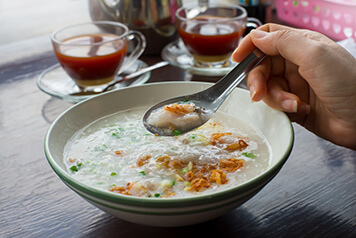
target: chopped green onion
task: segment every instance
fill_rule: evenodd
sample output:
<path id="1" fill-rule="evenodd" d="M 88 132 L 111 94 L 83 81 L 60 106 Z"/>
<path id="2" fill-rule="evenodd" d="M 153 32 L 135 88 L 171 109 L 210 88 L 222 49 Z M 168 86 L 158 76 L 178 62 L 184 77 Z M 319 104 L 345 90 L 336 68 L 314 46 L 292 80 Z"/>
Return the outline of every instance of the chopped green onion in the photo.
<path id="1" fill-rule="evenodd" d="M 191 137 L 191 139 L 196 139 L 196 135 L 194 134 L 192 134 Z"/>
<path id="2" fill-rule="evenodd" d="M 190 186 L 190 182 L 186 181 L 184 183 L 188 188 Z"/>
<path id="3" fill-rule="evenodd" d="M 176 183 L 176 182 L 177 181 L 173 180 L 171 182 L 173 187 Z"/>
<path id="4" fill-rule="evenodd" d="M 95 146 L 94 149 L 96 151 L 103 151 L 103 152 L 108 148 L 104 143 L 101 148 L 101 146 Z"/>
<path id="5" fill-rule="evenodd" d="M 187 173 L 189 171 L 188 168 L 184 168 L 180 171 L 184 174 Z"/>
<path id="6" fill-rule="evenodd" d="M 113 136 L 117 138 L 118 139 L 120 139 L 120 137 L 118 133 L 117 132 L 113 132 L 112 135 Z"/>
<path id="7" fill-rule="evenodd" d="M 158 193 L 155 193 L 154 196 L 155 197 L 159 197 L 162 196 Z"/>
<path id="8" fill-rule="evenodd" d="M 189 102 L 189 100 L 188 99 L 184 99 L 183 102 Z"/>
<path id="9" fill-rule="evenodd" d="M 252 159 L 256 157 L 257 156 L 252 153 L 249 153 L 245 152 L 241 154 L 247 157 Z"/>
<path id="10" fill-rule="evenodd" d="M 177 130 L 174 130 L 173 133 L 173 135 L 177 136 L 181 134 L 181 131 Z"/>
<path id="11" fill-rule="evenodd" d="M 70 167 L 70 171 L 71 170 L 74 172 L 78 172 L 78 167 L 75 165 L 74 165 Z"/>
<path id="12" fill-rule="evenodd" d="M 80 163 L 77 165 L 79 167 L 83 165 L 84 164 Z"/>
<path id="13" fill-rule="evenodd" d="M 146 175 L 145 171 L 140 171 L 139 173 L 143 175 Z"/>
<path id="14" fill-rule="evenodd" d="M 187 168 L 189 171 L 192 170 L 193 166 L 193 164 L 190 160 L 187 167 Z"/>
<path id="15" fill-rule="evenodd" d="M 116 172 L 112 172 L 111 175 L 112 176 L 114 176 L 118 174 Z"/>

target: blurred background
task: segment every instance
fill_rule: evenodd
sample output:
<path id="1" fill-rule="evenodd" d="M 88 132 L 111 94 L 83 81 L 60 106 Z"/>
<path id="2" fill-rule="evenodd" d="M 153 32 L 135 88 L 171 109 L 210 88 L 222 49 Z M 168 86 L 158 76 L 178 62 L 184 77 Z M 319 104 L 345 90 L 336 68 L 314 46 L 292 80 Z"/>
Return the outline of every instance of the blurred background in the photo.
<path id="1" fill-rule="evenodd" d="M 50 41 L 50 34 L 57 29 L 70 24 L 80 23 L 88 21 L 91 21 L 88 0 L 18 0 L 14 1 L 10 0 L 0 0 L 0 51 L 1 55 L 6 55 L 6 60 L 0 56 L 0 64 L 12 62 L 19 59 L 20 56 L 22 59 L 27 56 L 33 57 L 35 53 L 34 48 L 41 47 L 42 53 L 47 51 L 51 53 L 52 49 Z M 240 4 L 245 1 L 235 0 L 222 0 L 220 2 Z M 20 49 L 16 42 L 26 40 L 26 44 Z M 196 2 L 199 0 L 181 0 L 184 5 L 192 2 Z M 115 0 L 105 0 L 108 2 L 115 2 Z M 219 2 L 215 0 L 210 0 L 210 2 Z"/>
<path id="2" fill-rule="evenodd" d="M 88 9 L 88 0 L 18 0 L 14 1 L 10 0 L 0 0 L 0 18 L 1 30 L 0 45 L 9 44 L 15 41 L 25 39 L 37 37 L 50 33 L 54 30 L 63 26 L 73 23 L 86 21 L 90 19 L 89 11 L 83 11 L 83 9 Z M 62 3 L 66 1 L 66 5 Z"/>
<path id="3" fill-rule="evenodd" d="M 55 30 L 66 25 L 91 21 L 89 9 L 89 0 L 18 0 L 14 1 L 10 0 L 0 0 L 0 51 L 1 55 L 6 55 L 6 63 L 11 62 L 15 60 L 19 57 L 17 52 L 21 51 L 21 58 L 35 54 L 34 47 L 41 47 L 42 52 L 51 51 L 52 47 L 50 43 L 50 34 Z M 248 10 L 249 16 L 253 16 L 258 18 L 263 22 L 275 22 L 320 31 L 335 40 L 342 40 L 348 37 L 356 40 L 356 0 L 219 0 L 210 0 L 210 2 L 218 2 L 240 4 L 244 6 Z M 21 40 L 26 40 L 27 44 L 20 49 L 14 43 Z M 183 4 L 200 1 L 198 0 L 182 0 Z M 109 3 L 114 3 L 118 0 L 104 0 Z M 3 57 L 0 57 L 0 64 L 5 62 Z"/>
<path id="4" fill-rule="evenodd" d="M 24 39 L 41 36 L 41 35 L 50 33 L 56 29 L 69 24 L 78 23 L 91 20 L 89 11 L 83 11 L 83 9 L 88 9 L 88 0 L 15 0 L 0 0 L 0 45 L 8 44 L 14 41 Z M 242 4 L 244 1 L 240 0 L 222 0 L 221 2 Z M 197 2 L 197 0 L 182 0 L 183 4 L 193 2 Z M 267 3 L 272 0 L 265 0 L 261 2 Z M 210 2 L 220 2 L 215 0 L 210 0 Z M 27 23 L 24 25 L 24 20 Z M 15 18 L 12 16 L 18 16 Z"/>

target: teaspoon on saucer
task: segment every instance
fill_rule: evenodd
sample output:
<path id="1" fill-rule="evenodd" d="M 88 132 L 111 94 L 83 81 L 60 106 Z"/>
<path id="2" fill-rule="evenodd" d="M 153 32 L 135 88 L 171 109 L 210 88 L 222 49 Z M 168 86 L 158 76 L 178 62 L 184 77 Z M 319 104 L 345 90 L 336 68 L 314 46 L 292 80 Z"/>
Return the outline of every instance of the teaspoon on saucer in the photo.
<path id="1" fill-rule="evenodd" d="M 233 90 L 248 74 L 256 66 L 267 56 L 259 50 L 256 49 L 248 55 L 245 59 L 236 66 L 225 76 L 212 86 L 207 89 L 197 93 L 178 97 L 166 100 L 151 107 L 145 114 L 143 118 L 143 123 L 147 130 L 157 135 L 166 136 L 171 136 L 188 132 L 200 126 L 210 119 Z M 178 105 L 188 102 L 195 106 L 195 111 L 198 115 L 197 120 L 189 125 L 184 125 L 184 127 L 174 130 L 168 127 L 157 127 L 149 123 L 150 116 L 167 105 L 178 103 Z"/>
<path id="2" fill-rule="evenodd" d="M 117 84 L 131 79 L 151 71 L 167 65 L 170 63 L 166 61 L 162 61 L 155 64 L 137 71 L 128 75 L 124 77 L 122 77 L 115 81 L 109 84 L 104 88 L 102 90 L 94 91 L 85 91 L 83 90 L 79 92 L 73 93 L 72 92 L 71 96 L 91 95 L 93 95 L 98 94 L 109 91 Z"/>

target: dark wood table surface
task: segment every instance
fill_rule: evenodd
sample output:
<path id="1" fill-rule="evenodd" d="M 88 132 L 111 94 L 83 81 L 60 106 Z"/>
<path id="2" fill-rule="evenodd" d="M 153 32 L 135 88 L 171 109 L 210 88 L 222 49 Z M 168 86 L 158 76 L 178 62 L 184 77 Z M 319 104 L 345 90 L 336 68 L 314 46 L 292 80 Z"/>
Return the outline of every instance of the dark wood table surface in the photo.
<path id="1" fill-rule="evenodd" d="M 57 62 L 49 40 L 50 32 L 70 22 L 80 22 L 89 20 L 86 1 L 56 0 L 21 1 L 25 4 L 18 8 L 17 1 L 8 1 L 0 0 L 0 38 L 0 218 L 0 237 L 191 237 L 356 237 L 356 151 L 337 146 L 319 138 L 298 125 L 293 124 L 295 132 L 295 144 L 289 159 L 278 175 L 260 192 L 246 203 L 227 214 L 214 220 L 192 226 L 176 228 L 161 228 L 138 225 L 123 221 L 103 212 L 85 201 L 64 185 L 52 170 L 46 160 L 43 147 L 46 130 L 57 116 L 73 104 L 47 95 L 37 88 L 36 81 L 40 73 Z M 216 81 L 218 78 L 200 77 L 192 75 L 177 67 L 167 66 L 152 72 L 149 82 L 193 80 Z M 159 56 L 147 56 L 140 58 L 150 65 L 161 60 Z"/>

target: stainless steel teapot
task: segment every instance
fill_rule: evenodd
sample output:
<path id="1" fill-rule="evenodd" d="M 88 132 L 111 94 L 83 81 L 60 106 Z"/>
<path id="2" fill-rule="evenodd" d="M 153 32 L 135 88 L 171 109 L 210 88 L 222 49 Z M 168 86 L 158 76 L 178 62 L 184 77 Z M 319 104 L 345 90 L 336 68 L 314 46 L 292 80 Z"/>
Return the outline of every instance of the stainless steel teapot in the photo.
<path id="1" fill-rule="evenodd" d="M 91 17 L 94 21 L 108 20 L 121 22 L 128 26 L 131 30 L 135 30 L 139 31 L 145 35 L 147 42 L 147 46 L 144 54 L 149 55 L 159 54 L 165 45 L 178 38 L 175 22 L 175 12 L 182 4 L 181 0 L 89 0 L 89 9 Z"/>

